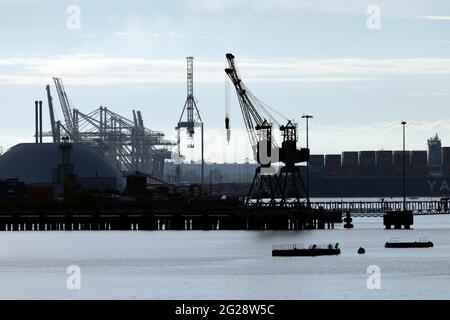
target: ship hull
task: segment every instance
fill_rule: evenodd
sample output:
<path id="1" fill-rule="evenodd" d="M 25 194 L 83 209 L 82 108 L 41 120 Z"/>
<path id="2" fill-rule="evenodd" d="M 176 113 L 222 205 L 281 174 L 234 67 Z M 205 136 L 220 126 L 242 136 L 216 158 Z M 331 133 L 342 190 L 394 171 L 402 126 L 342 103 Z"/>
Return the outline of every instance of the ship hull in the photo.
<path id="1" fill-rule="evenodd" d="M 338 255 L 341 253 L 340 249 L 326 249 L 318 248 L 316 249 L 303 249 L 281 250 L 273 250 L 272 252 L 272 256 L 288 257 L 289 256 L 321 256 Z"/>
<path id="2" fill-rule="evenodd" d="M 434 246 L 432 242 L 428 241 L 429 242 L 388 242 L 385 244 L 385 248 L 429 248 Z"/>
<path id="3" fill-rule="evenodd" d="M 310 197 L 399 197 L 403 196 L 403 180 L 401 176 L 385 177 L 313 177 L 310 178 Z M 417 177 L 406 177 L 406 193 L 408 197 L 450 197 L 450 177 L 431 177 L 419 176 Z"/>

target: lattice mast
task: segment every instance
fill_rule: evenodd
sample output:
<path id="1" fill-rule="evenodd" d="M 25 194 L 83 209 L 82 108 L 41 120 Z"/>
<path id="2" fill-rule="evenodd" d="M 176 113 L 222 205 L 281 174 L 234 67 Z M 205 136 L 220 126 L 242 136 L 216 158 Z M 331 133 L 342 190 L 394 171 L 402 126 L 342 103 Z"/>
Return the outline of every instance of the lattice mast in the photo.
<path id="1" fill-rule="evenodd" d="M 176 127 L 177 133 L 177 145 L 178 161 L 176 169 L 177 182 L 181 182 L 181 164 L 183 156 L 181 154 L 181 136 L 180 131 L 184 128 L 186 129 L 188 137 L 188 141 L 187 148 L 195 148 L 194 141 L 195 127 L 201 127 L 201 183 L 204 184 L 204 137 L 203 130 L 204 132 L 203 122 L 200 115 L 194 95 L 193 78 L 193 57 L 187 57 L 187 97 L 180 117 Z M 184 116 L 185 120 L 183 122 Z"/>

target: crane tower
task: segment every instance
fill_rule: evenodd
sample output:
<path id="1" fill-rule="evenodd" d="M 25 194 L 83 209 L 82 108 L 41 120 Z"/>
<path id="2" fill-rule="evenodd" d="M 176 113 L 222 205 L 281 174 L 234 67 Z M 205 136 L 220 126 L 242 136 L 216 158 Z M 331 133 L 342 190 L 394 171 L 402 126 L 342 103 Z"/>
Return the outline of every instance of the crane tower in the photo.
<path id="1" fill-rule="evenodd" d="M 201 183 L 204 184 L 204 135 L 203 137 L 204 129 L 203 123 L 194 97 L 193 88 L 193 57 L 187 57 L 187 97 L 179 120 L 175 129 L 177 132 L 177 145 L 178 159 L 182 159 L 181 150 L 181 136 L 180 131 L 184 128 L 186 129 L 189 141 L 187 147 L 190 148 L 195 148 L 193 141 L 196 127 L 201 127 Z M 177 165 L 176 170 L 176 175 L 179 183 L 181 179 L 181 160 Z"/>
<path id="2" fill-rule="evenodd" d="M 226 56 L 228 62 L 228 66 L 225 71 L 235 88 L 248 135 L 256 160 L 259 164 L 247 197 L 246 206 L 251 205 L 251 200 L 256 200 L 256 205 L 263 205 L 263 199 L 270 199 L 269 205 L 274 206 L 279 205 L 284 206 L 288 205 L 288 199 L 293 197 L 295 205 L 303 205 L 301 199 L 305 199 L 308 207 L 310 206 L 309 195 L 304 183 L 297 163 L 309 161 L 309 148 L 297 149 L 298 140 L 296 124 L 289 120 L 286 125 L 280 125 L 276 118 L 269 111 L 270 107 L 265 104 L 255 96 L 251 92 L 242 81 L 236 67 L 233 54 L 229 53 Z M 274 123 L 278 125 L 284 139 L 280 148 L 273 138 L 272 128 Z M 279 171 L 273 170 L 273 163 L 283 163 Z M 226 130 L 229 121 L 226 117 Z M 271 110 L 278 114 L 276 110 Z"/>

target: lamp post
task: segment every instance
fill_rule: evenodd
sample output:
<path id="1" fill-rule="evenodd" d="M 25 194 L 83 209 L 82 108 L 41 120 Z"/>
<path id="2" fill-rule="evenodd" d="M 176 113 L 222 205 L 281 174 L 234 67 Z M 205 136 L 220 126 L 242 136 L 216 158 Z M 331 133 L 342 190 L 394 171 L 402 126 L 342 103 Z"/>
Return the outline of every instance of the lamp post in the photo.
<path id="1" fill-rule="evenodd" d="M 405 127 L 407 123 L 408 122 L 402 121 L 401 124 L 403 127 L 403 211 L 406 211 L 406 187 L 405 168 L 405 162 L 406 158 L 405 147 Z"/>
<path id="2" fill-rule="evenodd" d="M 309 151 L 309 119 L 313 118 L 313 116 L 311 115 L 302 115 L 301 119 L 302 118 L 306 120 L 306 147 Z M 307 164 L 307 168 L 306 175 L 307 177 L 306 181 L 307 197 L 308 207 L 310 206 L 309 193 L 310 195 L 309 188 L 309 160 L 308 158 Z"/>

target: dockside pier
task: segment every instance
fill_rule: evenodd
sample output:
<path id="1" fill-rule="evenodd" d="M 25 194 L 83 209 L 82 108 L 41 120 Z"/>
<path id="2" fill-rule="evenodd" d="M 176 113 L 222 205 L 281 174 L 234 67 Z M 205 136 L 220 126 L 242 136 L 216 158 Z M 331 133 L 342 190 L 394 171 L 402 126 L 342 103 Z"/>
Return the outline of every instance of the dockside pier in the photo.
<path id="1" fill-rule="evenodd" d="M 149 209 L 105 210 L 28 210 L 0 211 L 0 231 L 65 231 L 88 230 L 231 230 L 297 230 L 334 228 L 336 223 L 342 223 L 342 213 L 334 211 L 314 210 L 303 208 L 235 208 L 219 207 L 204 209 L 199 209 L 195 206 L 191 207 L 187 205 L 182 209 Z"/>

